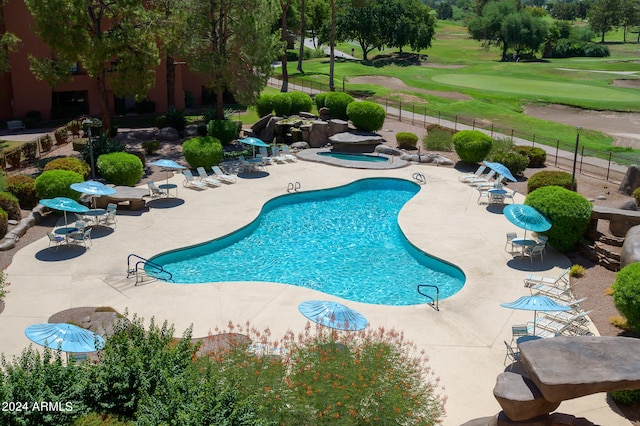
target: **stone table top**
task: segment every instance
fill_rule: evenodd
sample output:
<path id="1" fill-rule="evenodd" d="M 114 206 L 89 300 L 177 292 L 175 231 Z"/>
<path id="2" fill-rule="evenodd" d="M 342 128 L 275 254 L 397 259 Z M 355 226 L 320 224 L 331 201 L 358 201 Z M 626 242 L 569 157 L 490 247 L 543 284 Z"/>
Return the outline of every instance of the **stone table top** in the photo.
<path id="1" fill-rule="evenodd" d="M 373 133 L 359 132 L 342 132 L 334 135 L 329 138 L 332 143 L 364 144 L 378 143 L 382 143 L 385 141 L 383 137 Z"/>

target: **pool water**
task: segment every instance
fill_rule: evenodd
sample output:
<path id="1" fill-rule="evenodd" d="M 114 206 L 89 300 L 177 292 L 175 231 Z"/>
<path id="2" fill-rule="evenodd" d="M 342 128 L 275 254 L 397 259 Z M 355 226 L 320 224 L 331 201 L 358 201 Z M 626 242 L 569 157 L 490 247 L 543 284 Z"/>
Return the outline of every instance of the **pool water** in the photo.
<path id="1" fill-rule="evenodd" d="M 374 155 L 358 154 L 349 153 L 329 152 L 319 152 L 318 155 L 323 156 L 330 157 L 343 160 L 355 161 L 368 162 L 386 162 L 388 161 L 387 157 Z"/>
<path id="2" fill-rule="evenodd" d="M 337 188 L 284 195 L 271 200 L 265 204 L 258 218 L 247 226 L 227 236 L 202 244 L 161 254 L 149 259 L 172 273 L 174 282 L 183 284 L 211 282 L 261 281 L 297 285 L 337 296 L 349 300 L 367 303 L 399 306 L 427 303 L 427 299 L 416 291 L 417 284 L 433 284 L 439 287 L 441 299 L 451 296 L 463 288 L 465 277 L 461 270 L 453 265 L 430 256 L 413 246 L 405 237 L 398 225 L 398 212 L 421 189 L 416 183 L 400 179 L 372 178 L 362 180 Z"/>

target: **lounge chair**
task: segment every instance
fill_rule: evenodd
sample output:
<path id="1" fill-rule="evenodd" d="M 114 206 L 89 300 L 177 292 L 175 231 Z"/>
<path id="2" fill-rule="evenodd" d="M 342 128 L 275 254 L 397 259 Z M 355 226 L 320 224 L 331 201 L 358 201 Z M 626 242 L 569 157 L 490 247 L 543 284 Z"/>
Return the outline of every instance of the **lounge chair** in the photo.
<path id="1" fill-rule="evenodd" d="M 496 174 L 496 172 L 492 170 L 485 176 L 483 176 L 465 181 L 468 185 L 473 186 L 477 186 L 483 184 L 490 184 L 491 187 L 493 184 L 491 181 L 494 177 Z"/>
<path id="2" fill-rule="evenodd" d="M 575 300 L 573 293 L 573 287 L 579 283 L 575 282 L 565 287 L 558 287 L 551 285 L 542 284 L 538 284 L 530 288 L 531 294 L 538 294 L 545 295 L 558 300 L 566 302 L 570 302 Z"/>
<path id="3" fill-rule="evenodd" d="M 226 174 L 221 170 L 219 166 L 212 166 L 212 170 L 216 178 L 223 182 L 231 184 L 232 183 L 236 183 L 238 179 L 234 176 Z"/>
<path id="4" fill-rule="evenodd" d="M 279 149 L 277 145 L 273 145 L 275 146 L 272 146 L 272 155 L 271 157 L 275 163 L 286 163 L 286 160 L 284 156 L 280 154 L 280 153 Z"/>
<path id="5" fill-rule="evenodd" d="M 166 197 L 168 194 L 164 191 L 159 188 L 155 185 L 155 182 L 150 180 L 151 181 L 147 181 L 147 184 L 149 188 L 150 194 L 149 194 L 151 198 Z"/>
<path id="6" fill-rule="evenodd" d="M 266 147 L 259 147 L 259 155 L 261 156 L 263 163 L 264 164 L 268 165 L 273 164 L 273 160 L 269 155 Z"/>
<path id="7" fill-rule="evenodd" d="M 569 276 L 570 268 L 566 268 L 558 277 L 551 277 L 539 276 L 531 274 L 524 279 L 524 285 L 527 287 L 532 287 L 536 285 L 541 284 L 549 285 L 559 287 L 566 287 L 569 283 Z"/>
<path id="8" fill-rule="evenodd" d="M 285 160 L 292 162 L 296 162 L 298 158 L 294 155 L 293 155 L 289 148 L 289 146 L 285 144 L 283 144 L 281 148 L 282 152 L 282 156 L 284 156 Z"/>
<path id="9" fill-rule="evenodd" d="M 182 171 L 185 178 L 183 182 L 183 186 L 189 188 L 193 188 L 202 190 L 207 188 L 207 185 L 203 183 L 196 180 L 190 170 L 186 169 Z"/>
<path id="10" fill-rule="evenodd" d="M 470 180 L 479 178 L 487 167 L 488 166 L 482 165 L 480 165 L 477 170 L 473 173 L 465 174 L 461 176 L 459 176 L 459 181 L 463 182 L 467 183 L 466 182 Z"/>
<path id="11" fill-rule="evenodd" d="M 542 337 L 553 337 L 561 335 L 575 336 L 576 335 L 592 335 L 588 328 L 578 320 L 585 317 L 592 311 L 582 312 L 583 313 L 576 314 L 565 320 L 554 319 L 549 317 L 543 316 L 537 317 L 535 320 L 536 335 Z"/>
<path id="12" fill-rule="evenodd" d="M 204 167 L 198 167 L 197 170 L 199 177 L 200 181 L 205 183 L 206 184 L 211 186 L 216 187 L 220 186 L 221 184 L 220 180 L 208 175 Z"/>

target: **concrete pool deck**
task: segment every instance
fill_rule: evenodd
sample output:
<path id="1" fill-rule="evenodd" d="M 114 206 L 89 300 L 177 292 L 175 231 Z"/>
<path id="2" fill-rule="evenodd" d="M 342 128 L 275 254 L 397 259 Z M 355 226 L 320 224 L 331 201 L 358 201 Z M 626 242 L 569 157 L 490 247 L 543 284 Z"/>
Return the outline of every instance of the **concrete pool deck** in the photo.
<path id="1" fill-rule="evenodd" d="M 427 305 L 396 307 L 342 301 L 363 314 L 373 327 L 395 328 L 425 351 L 447 397 L 445 425 L 458 425 L 476 418 L 495 415 L 501 409 L 492 393 L 497 375 L 504 370 L 505 350 L 503 340 L 511 340 L 511 325 L 532 320 L 533 313 L 502 308 L 498 304 L 529 294 L 522 281 L 529 271 L 554 276 L 571 264 L 567 258 L 550 249 L 542 262 L 516 259 L 504 250 L 506 232 L 522 232 L 505 219 L 499 209 L 476 204 L 477 191 L 457 181 L 460 173 L 453 168 L 416 165 L 388 170 L 371 170 L 340 168 L 312 162 L 299 161 L 269 166 L 266 174 L 253 178 L 239 178 L 237 183 L 199 191 L 183 188 L 181 174 L 169 180 L 179 186 L 179 199 L 152 201 L 148 212 L 118 212 L 116 229 L 112 232 L 96 232 L 89 250 L 62 247 L 57 251 L 48 248 L 48 238 L 43 238 L 17 252 L 7 272 L 10 285 L 5 310 L 0 315 L 0 351 L 9 357 L 19 354 L 30 343 L 23 333 L 27 326 L 47 321 L 52 314 L 72 307 L 91 306 L 108 306 L 143 317 L 146 325 L 151 317 L 174 324 L 177 336 L 193 323 L 193 336 L 201 337 L 231 321 L 242 324 L 248 320 L 258 329 L 271 328 L 273 338 L 279 338 L 289 329 L 298 334 L 308 322 L 298 311 L 298 304 L 309 299 L 340 300 L 324 293 L 289 285 L 250 282 L 178 285 L 161 282 L 146 282 L 134 287 L 134 279 L 126 279 L 127 256 L 132 253 L 147 258 L 164 251 L 198 243 L 225 235 L 245 225 L 258 215 L 263 204 L 273 197 L 285 194 L 289 183 L 300 182 L 302 191 L 338 186 L 366 177 L 396 177 L 410 179 L 417 171 L 426 177 L 426 185 L 400 212 L 399 223 L 409 240 L 422 250 L 459 266 L 467 276 L 466 285 L 457 295 L 441 301 L 439 312 Z M 558 411 L 587 419 L 595 424 L 626 425 L 631 424 L 611 408 L 604 393 L 562 402 Z M 393 269 L 393 259 L 371 259 L 372 266 Z M 518 194 L 515 202 L 522 202 L 524 198 Z"/>

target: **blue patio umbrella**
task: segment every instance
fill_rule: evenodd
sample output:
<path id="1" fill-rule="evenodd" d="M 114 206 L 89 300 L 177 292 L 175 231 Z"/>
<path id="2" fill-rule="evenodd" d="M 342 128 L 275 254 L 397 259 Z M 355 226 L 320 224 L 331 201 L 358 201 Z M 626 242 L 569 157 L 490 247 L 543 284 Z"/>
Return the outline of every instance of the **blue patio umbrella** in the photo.
<path id="1" fill-rule="evenodd" d="M 512 174 L 508 168 L 502 164 L 497 162 L 492 162 L 484 161 L 483 163 L 490 169 L 495 171 L 498 175 L 502 175 L 503 176 L 507 179 L 513 182 L 516 182 L 517 180 Z"/>
<path id="2" fill-rule="evenodd" d="M 557 303 L 555 300 L 543 295 L 532 295 L 530 296 L 525 296 L 521 297 L 515 301 L 506 303 L 501 303 L 500 306 L 512 309 L 534 311 L 534 323 L 533 334 L 535 337 L 535 318 L 538 310 L 545 312 L 554 311 L 558 312 L 571 310 L 570 306 Z"/>
<path id="3" fill-rule="evenodd" d="M 247 138 L 240 139 L 238 140 L 242 143 L 247 145 L 251 145 L 253 148 L 253 157 L 255 157 L 255 148 L 256 146 L 261 147 L 268 147 L 270 146 L 261 140 L 261 139 L 253 137 L 245 137 Z"/>
<path id="4" fill-rule="evenodd" d="M 351 331 L 363 330 L 369 324 L 364 316 L 358 312 L 342 304 L 335 302 L 327 301 L 309 300 L 301 303 L 298 308 L 303 315 L 310 320 L 321 325 L 338 330 Z"/>
<path id="5" fill-rule="evenodd" d="M 93 201 L 95 209 L 95 196 L 109 195 L 116 193 L 116 190 L 113 188 L 96 181 L 91 180 L 83 182 L 71 184 L 70 187 L 74 190 L 84 194 L 90 195 Z"/>
<path id="6" fill-rule="evenodd" d="M 38 202 L 46 207 L 57 210 L 63 211 L 65 219 L 65 227 L 67 224 L 67 218 L 66 213 L 69 212 L 79 213 L 83 213 L 88 212 L 89 208 L 80 204 L 72 199 L 64 197 L 58 197 L 50 199 L 43 199 Z"/>
<path id="7" fill-rule="evenodd" d="M 513 224 L 525 230 L 525 239 L 527 230 L 535 232 L 542 232 L 546 231 L 552 227 L 552 224 L 540 213 L 534 208 L 530 206 L 522 204 L 512 204 L 504 207 L 503 213 L 507 219 Z"/>
<path id="8" fill-rule="evenodd" d="M 65 352 L 94 352 L 104 347 L 104 339 L 96 333 L 71 324 L 63 323 L 45 323 L 29 326 L 25 331 L 25 336 L 35 343 L 56 350 L 61 350 Z"/>
<path id="9" fill-rule="evenodd" d="M 187 168 L 183 166 L 172 160 L 168 159 L 160 159 L 153 162 L 147 163 L 150 165 L 160 167 L 167 169 L 185 169 Z M 167 171 L 167 182 L 168 184 L 169 175 Z"/>

